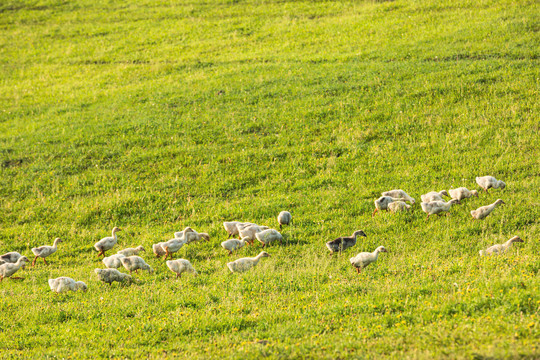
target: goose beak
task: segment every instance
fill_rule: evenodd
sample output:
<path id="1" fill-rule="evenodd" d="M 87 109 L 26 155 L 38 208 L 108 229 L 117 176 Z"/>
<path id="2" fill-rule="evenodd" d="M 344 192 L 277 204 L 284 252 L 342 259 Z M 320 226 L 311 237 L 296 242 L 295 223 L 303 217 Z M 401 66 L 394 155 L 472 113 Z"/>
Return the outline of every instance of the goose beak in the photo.
<path id="1" fill-rule="evenodd" d="M 523 242 L 525 241 L 520 238 L 519 238 L 514 241 L 516 242 Z"/>

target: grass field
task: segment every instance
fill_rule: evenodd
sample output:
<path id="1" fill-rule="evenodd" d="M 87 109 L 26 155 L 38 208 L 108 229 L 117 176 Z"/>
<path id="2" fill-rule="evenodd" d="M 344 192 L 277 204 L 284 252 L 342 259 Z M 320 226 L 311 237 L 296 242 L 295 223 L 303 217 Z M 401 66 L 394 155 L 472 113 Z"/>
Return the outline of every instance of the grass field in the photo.
<path id="1" fill-rule="evenodd" d="M 2 0 L 0 10 L 0 252 L 17 251 L 31 258 L 31 248 L 64 239 L 46 267 L 42 262 L 17 273 L 24 281 L 7 279 L 0 283 L 0 358 L 248 358 L 540 359 L 540 258 L 538 247 L 540 232 L 540 45 L 540 4 L 536 1 L 206 1 Z M 130 286 L 100 284 L 93 270 L 103 266 L 92 244 L 108 235 L 114 225 L 122 228 L 116 250 L 168 240 L 186 225 L 210 234 L 212 240 L 183 247 L 175 257 L 189 259 L 201 276 L 178 279 L 148 251 L 143 256 L 157 271 L 135 275 L 139 282 Z M 248 273 L 231 275 L 225 265 L 231 259 L 258 254 L 259 247 L 246 247 L 230 258 L 219 245 L 227 236 L 221 222 L 240 219 L 274 227 L 280 210 L 290 210 L 295 223 L 283 231 L 286 243 L 268 248 L 271 255 Z M 479 190 L 474 178 L 489 174 L 505 181 L 508 187 L 464 201 L 447 216 L 427 218 L 419 207 L 421 193 L 461 186 Z M 402 188 L 418 200 L 412 213 L 371 215 L 374 199 L 393 188 Z M 329 258 L 325 242 L 361 229 L 369 235 L 340 257 Z M 65 275 L 88 283 L 88 292 L 53 295 L 46 279 Z M 381 244 L 390 251 L 359 275 L 347 260 L 360 251 L 372 251 Z M 501 257 L 478 257 L 478 251 L 516 235 L 526 240 Z M 507 202 L 483 221 L 472 221 L 469 211 L 499 198 Z"/>

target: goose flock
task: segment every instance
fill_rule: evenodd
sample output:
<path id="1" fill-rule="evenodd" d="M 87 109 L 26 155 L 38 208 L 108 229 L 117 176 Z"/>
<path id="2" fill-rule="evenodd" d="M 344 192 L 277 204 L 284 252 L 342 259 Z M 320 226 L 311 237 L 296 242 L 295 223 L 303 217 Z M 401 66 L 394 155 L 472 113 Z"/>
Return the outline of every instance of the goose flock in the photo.
<path id="1" fill-rule="evenodd" d="M 133 282 L 132 273 L 143 269 L 153 274 L 154 270 L 139 254 L 146 251 L 142 245 L 135 248 L 126 248 L 113 255 L 105 256 L 106 252 L 114 248 L 118 241 L 117 234 L 121 229 L 115 226 L 112 230 L 112 236 L 103 238 L 93 245 L 98 252 L 98 257 L 103 256 L 102 261 L 106 268 L 94 270 L 99 280 L 108 284 L 115 282 L 127 283 Z M 283 236 L 278 230 L 248 222 L 233 221 L 222 223 L 229 237 L 220 244 L 231 256 L 248 244 L 252 246 L 256 239 L 264 248 L 275 242 L 283 243 Z M 175 232 L 172 239 L 152 245 L 152 249 L 157 258 L 163 257 L 167 266 L 179 278 L 183 272 L 199 275 L 190 261 L 185 259 L 171 259 L 184 245 L 192 244 L 202 240 L 210 241 L 210 236 L 206 233 L 200 233 L 187 226 L 183 231 Z M 448 214 L 453 205 L 460 205 L 462 200 L 479 196 L 478 191 L 461 187 L 454 189 L 430 192 L 421 196 L 421 208 L 427 215 L 426 221 L 432 215 Z M 394 213 L 411 210 L 416 201 L 402 189 L 381 192 L 381 197 L 374 201 L 375 207 L 372 217 L 379 211 L 387 210 Z M 0 256 L 0 282 L 5 278 L 18 279 L 12 276 L 29 261 L 27 257 L 15 252 L 9 252 Z M 342 236 L 326 243 L 330 255 L 342 252 L 356 245 L 358 237 L 368 237 L 363 230 L 357 230 L 350 236 Z M 65 276 L 48 280 L 51 290 L 56 293 L 81 290 L 86 291 L 88 286 L 84 283 Z M 263 250 L 257 256 L 241 258 L 225 264 L 233 274 L 248 271 L 257 265 L 262 258 L 272 256 Z M 376 262 L 380 253 L 388 252 L 384 246 L 379 246 L 372 252 L 360 252 L 349 260 L 358 273 L 367 266 Z M 36 266 L 36 260 L 41 257 L 47 266 L 45 258 L 56 253 L 58 244 L 63 241 L 56 237 L 52 246 L 42 246 L 30 249 L 35 256 L 31 266 Z M 506 183 L 491 176 L 476 177 L 477 184 L 486 192 L 490 189 L 505 189 Z M 485 250 L 480 251 L 481 256 L 501 254 L 507 251 L 515 242 L 524 242 L 517 235 L 503 244 L 494 245 Z M 472 219 L 483 219 L 490 215 L 498 205 L 505 204 L 503 200 L 499 199 L 493 203 L 471 211 Z M 289 226 L 292 222 L 292 214 L 287 211 L 281 211 L 276 219 L 281 232 L 284 225 Z M 129 274 L 123 273 L 117 269 L 125 267 Z M 447 202 L 443 196 L 451 198 Z M 239 239 L 230 238 L 237 235 Z"/>

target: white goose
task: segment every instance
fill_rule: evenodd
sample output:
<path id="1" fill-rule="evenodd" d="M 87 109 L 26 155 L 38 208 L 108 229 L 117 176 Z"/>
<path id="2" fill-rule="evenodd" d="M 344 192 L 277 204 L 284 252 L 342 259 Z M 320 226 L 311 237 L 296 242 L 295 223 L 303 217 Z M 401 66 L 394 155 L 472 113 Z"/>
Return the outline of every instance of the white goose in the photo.
<path id="1" fill-rule="evenodd" d="M 62 242 L 61 238 L 56 238 L 53 244 L 53 246 L 43 246 L 36 248 L 32 248 L 31 250 L 35 256 L 31 266 L 35 266 L 36 261 L 38 257 L 43 258 L 44 261 L 47 266 L 48 264 L 45 259 L 45 258 L 54 253 L 57 251 L 57 244 Z"/>
<path id="2" fill-rule="evenodd" d="M 277 220 L 280 226 L 280 232 L 282 229 L 282 225 L 288 225 L 291 223 L 292 219 L 292 215 L 287 211 L 283 211 L 281 212 L 280 212 L 277 218 Z"/>
<path id="3" fill-rule="evenodd" d="M 177 238 L 182 238 L 184 237 L 186 233 L 191 232 L 196 232 L 192 228 L 188 226 L 183 230 L 179 232 L 174 232 L 174 237 Z"/>
<path id="4" fill-rule="evenodd" d="M 247 271 L 257 265 L 261 258 L 264 257 L 269 257 L 271 256 L 267 253 L 263 251 L 255 257 L 251 258 L 242 258 L 232 262 L 227 263 L 227 267 L 229 268 L 231 272 L 243 272 Z"/>
<path id="5" fill-rule="evenodd" d="M 497 206 L 501 204 L 505 204 L 504 200 L 498 199 L 494 202 L 494 203 L 489 205 L 483 206 L 475 210 L 472 210 L 471 213 L 474 219 L 483 219 L 489 215 L 495 208 Z"/>
<path id="6" fill-rule="evenodd" d="M 228 238 L 232 237 L 230 236 L 235 236 L 239 234 L 238 230 L 239 231 L 237 226 L 240 224 L 245 224 L 237 221 L 232 221 L 230 222 L 224 222 L 223 225 L 228 234 Z"/>
<path id="7" fill-rule="evenodd" d="M 488 192 L 488 189 L 492 188 L 496 189 L 501 188 L 499 189 L 504 189 L 506 185 L 503 181 L 499 180 L 492 176 L 485 176 L 481 177 L 476 177 L 476 181 L 477 183 L 484 191 Z"/>
<path id="8" fill-rule="evenodd" d="M 478 191 L 474 190 L 471 191 L 464 187 L 460 187 L 455 189 L 450 189 L 449 192 L 452 199 L 456 199 L 461 201 L 461 200 L 466 198 L 470 198 L 474 196 L 478 197 Z"/>
<path id="9" fill-rule="evenodd" d="M 429 202 L 438 201 L 443 201 L 443 197 L 441 196 L 445 196 L 449 197 L 449 193 L 445 190 L 443 190 L 439 192 L 432 191 L 427 193 L 428 194 L 421 195 L 421 198 L 422 202 L 429 203 Z"/>
<path id="10" fill-rule="evenodd" d="M 108 257 L 103 258 L 102 262 L 106 265 L 107 268 L 118 268 L 122 266 L 121 258 L 125 257 L 125 255 L 121 254 L 115 254 Z"/>
<path id="11" fill-rule="evenodd" d="M 133 280 L 131 276 L 132 275 L 122 273 L 116 269 L 100 269 L 96 268 L 95 271 L 100 281 L 110 284 L 113 282 L 122 282 L 127 281 L 125 282 L 131 283 Z"/>
<path id="12" fill-rule="evenodd" d="M 189 232 L 185 233 L 184 238 L 186 242 L 186 244 L 188 244 L 199 241 L 199 240 L 204 239 L 207 241 L 210 241 L 210 237 L 209 236 L 207 233 L 200 233 L 193 231 L 195 232 Z"/>
<path id="13" fill-rule="evenodd" d="M 444 212 L 448 212 L 453 204 L 460 204 L 459 200 L 455 199 L 451 200 L 447 202 L 441 201 L 436 201 L 428 203 L 421 202 L 421 206 L 423 211 L 428 214 L 426 219 L 428 219 L 430 215 L 438 214 Z"/>
<path id="14" fill-rule="evenodd" d="M 358 273 L 364 268 L 378 259 L 378 254 L 381 252 L 388 252 L 384 246 L 379 246 L 373 253 L 367 252 L 362 252 L 351 258 L 350 259 L 351 264 L 355 267 Z"/>
<path id="15" fill-rule="evenodd" d="M 0 282 L 5 278 L 10 277 L 17 272 L 20 268 L 25 266 L 25 262 L 29 261 L 27 257 L 26 256 L 22 256 L 14 263 L 7 263 L 0 265 Z M 11 278 L 14 279 L 21 279 L 23 278 L 16 277 Z"/>
<path id="16" fill-rule="evenodd" d="M 403 201 L 404 199 L 389 197 L 391 196 L 382 196 L 374 201 L 375 206 L 375 210 L 372 214 L 372 218 L 379 210 L 387 210 L 390 203 L 397 201 Z"/>
<path id="17" fill-rule="evenodd" d="M 271 242 L 278 241 L 282 244 L 282 240 L 283 238 L 282 236 L 277 230 L 273 229 L 269 229 L 261 231 L 255 234 L 256 239 L 263 244 L 262 247 L 263 249 L 267 244 L 268 246 Z"/>
<path id="18" fill-rule="evenodd" d="M 254 224 L 249 224 L 248 226 L 242 227 L 239 226 L 239 237 L 243 239 L 247 237 L 249 239 L 249 243 L 252 244 L 255 239 L 256 239 L 255 234 L 264 230 L 268 229 L 269 228 L 265 226 L 261 226 Z"/>
<path id="19" fill-rule="evenodd" d="M 165 256 L 166 254 L 165 250 L 162 247 L 162 245 L 166 242 L 161 242 L 152 245 L 152 249 L 157 258 L 162 257 L 160 256 Z"/>
<path id="20" fill-rule="evenodd" d="M 393 213 L 409 211 L 411 208 L 411 206 L 402 201 L 394 201 L 396 202 L 389 203 L 388 206 L 388 210 Z"/>
<path id="21" fill-rule="evenodd" d="M 153 268 L 144 261 L 145 260 L 138 256 L 131 256 L 127 257 L 119 258 L 125 268 L 130 271 L 130 275 L 134 270 L 137 274 L 139 268 L 140 269 L 142 270 L 146 270 L 150 273 L 154 272 Z"/>
<path id="22" fill-rule="evenodd" d="M 412 204 L 415 204 L 415 199 L 410 196 L 404 191 L 400 189 L 388 191 L 381 193 L 382 196 L 388 196 L 393 198 L 397 198 L 406 199 L 403 201 L 408 201 Z"/>
<path id="23" fill-rule="evenodd" d="M 117 241 L 117 237 L 116 233 L 122 230 L 120 229 L 116 227 L 115 226 L 112 230 L 112 236 L 110 237 L 105 237 L 93 245 L 98 252 L 99 250 L 98 257 L 101 255 L 105 256 L 105 252 L 111 249 L 116 245 Z"/>
<path id="24" fill-rule="evenodd" d="M 178 251 L 187 243 L 187 239 L 185 238 L 175 238 L 166 242 L 162 242 L 160 246 L 163 251 L 164 255 L 164 259 L 166 259 L 170 256 L 172 259 L 172 254 L 177 252 Z M 155 251 L 156 256 L 158 252 Z"/>
<path id="25" fill-rule="evenodd" d="M 169 269 L 175 273 L 177 278 L 180 277 L 182 273 L 186 272 L 194 274 L 195 276 L 199 276 L 197 272 L 189 261 L 184 259 L 178 259 L 176 260 L 170 260 L 166 262 L 166 264 L 169 268 Z"/>
<path id="26" fill-rule="evenodd" d="M 5 263 L 16 263 L 19 258 L 23 256 L 20 253 L 16 252 L 9 252 L 0 256 L 0 261 L 2 261 Z"/>
<path id="27" fill-rule="evenodd" d="M 61 293 L 69 291 L 76 291 L 80 289 L 86 292 L 87 290 L 87 286 L 84 282 L 80 281 L 75 281 L 74 279 L 67 277 L 60 277 L 55 279 L 48 279 L 48 283 L 52 291 L 56 293 Z"/>
<path id="28" fill-rule="evenodd" d="M 135 248 L 128 248 L 118 251 L 117 254 L 119 254 L 123 255 L 127 257 L 128 256 L 138 255 L 139 252 L 146 252 L 143 246 L 142 245 Z"/>
<path id="29" fill-rule="evenodd" d="M 490 247 L 484 251 L 485 250 L 480 250 L 480 256 L 496 254 L 495 255 L 501 254 L 505 252 L 511 247 L 514 242 L 524 242 L 522 239 L 517 236 L 515 236 L 503 244 L 497 244 Z"/>
<path id="30" fill-rule="evenodd" d="M 246 238 L 244 238 L 240 240 L 238 239 L 230 239 L 225 241 L 221 243 L 221 245 L 224 249 L 229 251 L 229 255 L 230 255 L 235 251 L 245 246 L 246 242 L 250 239 Z"/>

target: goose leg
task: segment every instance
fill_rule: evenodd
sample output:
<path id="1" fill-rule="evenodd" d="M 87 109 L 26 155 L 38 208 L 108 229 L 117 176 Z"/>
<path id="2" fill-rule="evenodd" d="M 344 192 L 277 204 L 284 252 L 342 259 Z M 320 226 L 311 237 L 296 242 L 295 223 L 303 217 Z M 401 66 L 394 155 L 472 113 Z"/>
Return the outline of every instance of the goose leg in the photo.
<path id="1" fill-rule="evenodd" d="M 358 275 L 360 272 L 360 268 L 358 267 L 356 268 Z"/>
<path id="2" fill-rule="evenodd" d="M 282 231 L 282 224 L 280 224 L 280 231 Z"/>
<path id="3" fill-rule="evenodd" d="M 47 259 L 43 258 L 45 264 L 48 265 L 49 265 L 46 261 L 46 260 Z"/>
<path id="4" fill-rule="evenodd" d="M 232 251 L 229 250 L 229 255 L 228 253 L 229 256 L 232 255 Z"/>
<path id="5" fill-rule="evenodd" d="M 32 263 L 32 266 L 35 266 L 36 261 L 38 257 L 39 256 L 36 256 Z"/>
<path id="6" fill-rule="evenodd" d="M 372 214 L 372 217 L 374 217 L 378 210 L 377 207 Z"/>

